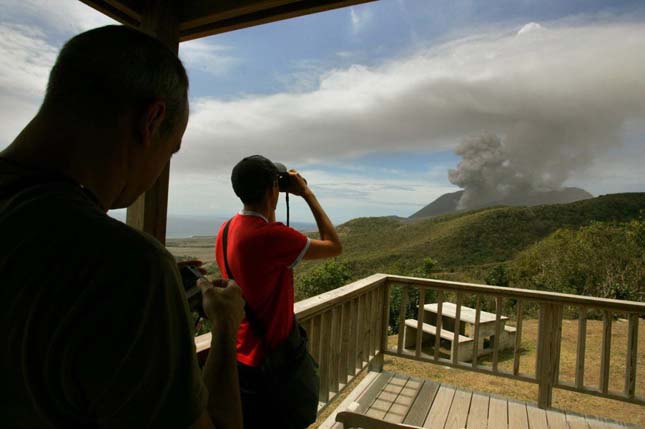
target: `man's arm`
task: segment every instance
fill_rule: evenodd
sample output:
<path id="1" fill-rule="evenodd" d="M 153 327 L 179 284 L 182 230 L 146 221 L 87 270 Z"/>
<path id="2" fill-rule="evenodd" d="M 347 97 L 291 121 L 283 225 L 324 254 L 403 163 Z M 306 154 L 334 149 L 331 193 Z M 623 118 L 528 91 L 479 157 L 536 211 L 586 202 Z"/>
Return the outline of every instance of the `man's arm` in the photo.
<path id="1" fill-rule="evenodd" d="M 289 191 L 295 195 L 302 196 L 309 206 L 316 221 L 320 237 L 320 239 L 311 239 L 309 247 L 303 258 L 306 259 L 315 259 L 328 258 L 340 255 L 342 251 L 342 245 L 333 225 L 331 221 L 304 179 L 294 170 L 290 170 L 291 180 L 292 185 Z"/>
<path id="2" fill-rule="evenodd" d="M 217 429 L 242 429 L 242 414 L 236 358 L 236 345 L 237 331 L 244 314 L 243 310 L 244 304 L 239 287 L 232 281 L 220 280 L 219 288 L 207 281 L 200 278 L 198 284 L 202 291 L 204 309 L 213 326 L 211 333 L 211 345 L 203 372 L 203 379 L 209 393 L 207 413 L 203 413 L 192 426 L 201 429 L 212 428 L 211 419 Z"/>

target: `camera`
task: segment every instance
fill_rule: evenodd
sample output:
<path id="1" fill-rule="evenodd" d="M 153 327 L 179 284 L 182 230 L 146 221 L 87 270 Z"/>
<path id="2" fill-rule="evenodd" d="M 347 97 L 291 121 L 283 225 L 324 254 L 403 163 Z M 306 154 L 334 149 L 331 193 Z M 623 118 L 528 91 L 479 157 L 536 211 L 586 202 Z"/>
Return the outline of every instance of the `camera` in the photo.
<path id="1" fill-rule="evenodd" d="M 205 317 L 202 302 L 202 296 L 201 291 L 197 284 L 197 279 L 204 277 L 197 267 L 190 265 L 184 265 L 180 267 L 180 273 L 182 282 L 189 306 L 191 312 L 197 312 L 201 317 Z"/>
<path id="2" fill-rule="evenodd" d="M 278 172 L 278 183 L 280 192 L 287 192 L 290 186 L 291 180 L 289 173 L 285 165 L 276 161 L 274 164 Z"/>
<path id="3" fill-rule="evenodd" d="M 278 171 L 278 183 L 280 192 L 289 192 L 291 185 L 292 180 L 290 175 L 285 165 L 278 162 L 274 162 L 275 167 Z M 307 181 L 303 178 L 304 182 L 307 183 Z"/>

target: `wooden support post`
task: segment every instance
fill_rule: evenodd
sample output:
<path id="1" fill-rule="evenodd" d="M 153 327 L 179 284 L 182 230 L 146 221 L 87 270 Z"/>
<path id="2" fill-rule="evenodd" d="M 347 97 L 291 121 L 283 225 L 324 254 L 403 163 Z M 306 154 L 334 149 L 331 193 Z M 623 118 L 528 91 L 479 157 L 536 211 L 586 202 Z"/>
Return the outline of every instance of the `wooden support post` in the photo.
<path id="1" fill-rule="evenodd" d="M 575 382 L 577 389 L 582 390 L 584 386 L 585 359 L 586 345 L 586 333 L 587 311 L 586 307 L 579 307 L 578 329 L 577 348 Z"/>
<path id="2" fill-rule="evenodd" d="M 165 245 L 170 164 L 168 162 L 154 185 L 137 199 L 127 210 L 126 223 L 136 229 L 149 233 Z M 143 7 L 140 30 L 159 39 L 175 53 L 178 53 L 179 41 L 179 23 L 178 2 L 174 0 L 146 0 Z"/>
<path id="3" fill-rule="evenodd" d="M 560 343 L 562 324 L 562 316 L 563 308 L 561 304 L 547 303 L 541 303 L 540 309 L 536 371 L 536 378 L 538 382 L 538 406 L 543 409 L 550 408 L 552 403 L 552 390 L 557 377 L 556 373 L 560 356 Z"/>
<path id="4" fill-rule="evenodd" d="M 380 324 L 380 328 L 379 349 L 375 357 L 370 364 L 369 371 L 382 372 L 384 361 L 384 354 L 388 347 L 389 314 L 390 292 L 390 287 L 389 283 L 387 283 L 382 286 L 379 292 L 381 294 L 379 311 L 381 311 Z"/>
<path id="5" fill-rule="evenodd" d="M 638 356 L 638 329 L 639 319 L 638 314 L 634 313 L 628 315 L 629 324 L 627 342 L 627 356 L 624 392 L 631 400 L 635 397 L 636 385 L 636 379 Z"/>

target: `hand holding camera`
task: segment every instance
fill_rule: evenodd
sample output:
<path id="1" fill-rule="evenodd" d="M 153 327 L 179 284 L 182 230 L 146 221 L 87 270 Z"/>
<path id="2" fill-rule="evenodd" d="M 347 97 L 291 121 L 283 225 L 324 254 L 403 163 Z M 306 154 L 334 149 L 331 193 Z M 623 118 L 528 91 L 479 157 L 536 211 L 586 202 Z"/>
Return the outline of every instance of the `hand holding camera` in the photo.
<path id="1" fill-rule="evenodd" d="M 225 280 L 219 279 L 212 282 L 203 277 L 197 280 L 197 285 L 202 292 L 203 306 L 204 311 L 209 320 L 220 329 L 225 329 L 235 334 L 244 317 L 244 302 L 241 289 L 234 280 Z"/>
<path id="2" fill-rule="evenodd" d="M 178 264 L 188 302 L 191 311 L 198 312 L 200 316 L 206 317 L 222 329 L 228 329 L 235 334 L 244 316 L 244 303 L 240 287 L 232 280 L 226 280 L 218 279 L 212 282 L 204 276 L 204 271 L 199 267 L 202 265 L 201 261 L 183 261 Z"/>

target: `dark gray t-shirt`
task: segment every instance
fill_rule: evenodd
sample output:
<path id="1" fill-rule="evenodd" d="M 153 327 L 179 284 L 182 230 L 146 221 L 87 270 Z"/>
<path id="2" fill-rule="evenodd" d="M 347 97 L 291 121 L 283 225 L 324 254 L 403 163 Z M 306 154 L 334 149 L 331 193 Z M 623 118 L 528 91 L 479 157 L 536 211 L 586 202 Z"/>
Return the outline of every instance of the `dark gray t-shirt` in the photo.
<path id="1" fill-rule="evenodd" d="M 68 180 L 39 176 L 0 158 L 0 381 L 0 426 L 5 427 L 189 427 L 206 406 L 207 394 L 196 359 L 190 315 L 174 258 L 155 240 L 107 216 L 79 186 Z"/>

